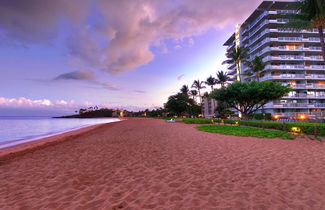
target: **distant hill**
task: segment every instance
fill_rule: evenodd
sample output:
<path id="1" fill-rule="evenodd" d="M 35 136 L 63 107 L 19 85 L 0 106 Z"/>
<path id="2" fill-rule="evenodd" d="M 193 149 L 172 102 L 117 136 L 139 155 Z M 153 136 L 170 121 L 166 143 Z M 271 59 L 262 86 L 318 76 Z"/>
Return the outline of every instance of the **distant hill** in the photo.
<path id="1" fill-rule="evenodd" d="M 81 109 L 79 112 L 79 114 L 65 116 L 55 117 L 58 118 L 92 118 L 109 117 L 123 117 L 123 110 L 107 109 L 93 110 L 89 110 Z"/>

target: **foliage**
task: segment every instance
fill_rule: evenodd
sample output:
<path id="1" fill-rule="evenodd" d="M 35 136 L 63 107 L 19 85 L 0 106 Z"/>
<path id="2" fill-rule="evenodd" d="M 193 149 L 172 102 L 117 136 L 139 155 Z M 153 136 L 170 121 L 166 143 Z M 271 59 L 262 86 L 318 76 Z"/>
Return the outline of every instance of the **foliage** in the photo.
<path id="1" fill-rule="evenodd" d="M 205 84 L 210 86 L 212 91 L 213 91 L 214 84 L 215 86 L 218 82 L 218 80 L 210 75 L 207 79 L 206 78 Z"/>
<path id="2" fill-rule="evenodd" d="M 228 74 L 223 71 L 218 71 L 217 73 L 217 77 L 216 81 L 217 79 L 217 84 L 220 84 L 222 88 L 223 87 L 225 86 L 225 85 L 230 79 L 228 75 Z"/>
<path id="3" fill-rule="evenodd" d="M 237 47 L 232 50 L 228 52 L 227 51 L 226 57 L 227 55 L 227 60 L 224 61 L 223 64 L 235 64 L 237 69 L 237 73 L 240 75 L 241 74 L 240 67 L 240 62 L 246 63 L 248 57 L 248 49 L 244 47 Z"/>
<path id="4" fill-rule="evenodd" d="M 212 124 L 216 122 L 217 121 L 213 119 L 201 118 L 183 118 L 182 121 L 183 123 L 190 124 Z"/>
<path id="5" fill-rule="evenodd" d="M 235 82 L 231 84 L 226 88 L 222 88 L 219 90 L 211 92 L 211 97 L 215 99 L 219 102 L 224 102 L 228 106 L 237 110 L 242 113 L 244 118 L 247 118 L 248 115 L 255 112 L 268 102 L 274 100 L 279 99 L 291 91 L 291 87 L 282 86 L 280 83 L 269 81 L 260 82 L 256 81 L 249 82 Z"/>
<path id="6" fill-rule="evenodd" d="M 199 80 L 195 80 L 192 85 L 192 86 L 190 87 L 195 88 L 198 90 L 198 94 L 200 98 L 200 99 L 202 103 L 202 100 L 200 90 L 206 88 L 203 84 L 204 84 L 204 82 Z"/>
<path id="7" fill-rule="evenodd" d="M 187 85 L 183 85 L 181 89 L 180 90 L 181 93 L 187 95 L 188 95 L 189 91 L 189 89 Z"/>
<path id="8" fill-rule="evenodd" d="M 293 7 L 299 11 L 295 14 L 286 15 L 289 19 L 289 23 L 285 24 L 284 27 L 298 29 L 306 29 L 317 28 L 319 32 L 320 42 L 322 47 L 323 57 L 325 62 L 325 47 L 323 29 L 325 22 L 325 1 L 323 0 L 301 0 L 295 2 Z"/>
<path id="9" fill-rule="evenodd" d="M 188 97 L 188 95 L 184 95 L 183 93 L 178 93 L 169 97 L 167 102 L 165 105 L 166 110 L 174 114 L 179 116 L 185 114 L 192 114 L 190 113 L 189 112 L 191 107 L 196 104 L 195 103 L 194 100 Z"/>
<path id="10" fill-rule="evenodd" d="M 275 130 L 268 130 L 257 128 L 249 127 L 237 126 L 217 125 L 207 125 L 205 126 L 198 126 L 197 129 L 202 131 L 215 133 L 219 133 L 228 135 L 241 136 L 249 137 L 268 138 L 276 138 L 289 139 L 293 139 L 293 138 L 288 132 Z"/>
<path id="11" fill-rule="evenodd" d="M 302 132 L 303 133 L 311 135 L 315 135 L 314 134 L 315 123 L 305 122 L 290 122 L 270 121 L 254 121 L 236 120 L 226 119 L 222 121 L 226 124 L 229 124 L 233 125 L 237 123 L 237 124 L 247 126 L 255 127 L 272 129 L 285 131 L 290 132 L 294 126 L 295 127 L 300 128 Z M 316 124 L 318 129 L 318 135 L 321 136 L 325 136 L 325 124 L 323 123 L 319 123 L 321 124 Z"/>
<path id="12" fill-rule="evenodd" d="M 249 115 L 250 120 L 251 119 L 260 120 L 271 120 L 272 118 L 272 117 L 271 113 L 253 113 Z"/>
<path id="13" fill-rule="evenodd" d="M 248 76 L 250 76 L 254 75 L 257 81 L 259 81 L 259 80 L 262 75 L 263 70 L 264 71 L 266 64 L 263 62 L 261 57 L 257 56 L 251 61 L 247 61 L 246 64 L 250 69 L 249 70 L 247 73 L 248 73 Z"/>
<path id="14" fill-rule="evenodd" d="M 226 103 L 219 101 L 217 106 L 216 109 L 217 116 L 220 118 L 226 118 L 233 114 L 233 113 L 230 108 Z"/>

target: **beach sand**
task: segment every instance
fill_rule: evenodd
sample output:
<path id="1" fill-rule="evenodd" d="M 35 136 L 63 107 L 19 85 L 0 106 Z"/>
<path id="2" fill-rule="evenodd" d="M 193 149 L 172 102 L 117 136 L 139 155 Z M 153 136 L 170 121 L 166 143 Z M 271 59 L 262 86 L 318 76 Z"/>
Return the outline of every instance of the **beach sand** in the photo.
<path id="1" fill-rule="evenodd" d="M 90 129 L 60 135 L 28 148 L 22 146 L 0 151 L 0 209 L 167 209 L 304 209 L 325 209 L 325 143 L 303 139 L 291 141 L 278 139 L 263 139 L 229 136 L 197 131 L 194 126 L 180 123 L 167 123 L 163 120 L 147 119 L 129 119 L 124 121 L 96 126 Z"/>

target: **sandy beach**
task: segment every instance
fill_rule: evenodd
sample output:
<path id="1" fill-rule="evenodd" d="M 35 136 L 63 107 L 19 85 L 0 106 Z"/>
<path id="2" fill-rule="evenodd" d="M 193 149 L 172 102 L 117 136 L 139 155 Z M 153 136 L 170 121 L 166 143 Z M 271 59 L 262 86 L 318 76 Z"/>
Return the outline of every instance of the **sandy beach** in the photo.
<path id="1" fill-rule="evenodd" d="M 221 135 L 197 131 L 194 126 L 180 123 L 167 123 L 163 120 L 147 119 L 129 119 L 124 121 L 97 126 L 73 133 L 68 133 L 30 144 L 23 145 L 0 151 L 0 209 L 168 209 L 296 209 L 325 209 L 325 143 L 303 139 L 291 141 L 278 139 L 262 139 Z"/>

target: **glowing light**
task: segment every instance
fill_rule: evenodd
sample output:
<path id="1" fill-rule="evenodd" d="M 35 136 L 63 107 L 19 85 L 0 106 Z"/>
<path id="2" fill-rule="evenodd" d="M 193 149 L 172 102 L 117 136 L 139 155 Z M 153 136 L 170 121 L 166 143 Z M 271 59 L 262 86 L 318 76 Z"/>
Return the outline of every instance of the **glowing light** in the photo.
<path id="1" fill-rule="evenodd" d="M 303 114 L 299 116 L 300 121 L 301 120 L 305 120 L 307 118 L 306 115 Z"/>
<path id="2" fill-rule="evenodd" d="M 292 127 L 291 130 L 291 132 L 296 133 L 301 133 L 301 129 L 298 127 Z"/>
<path id="3" fill-rule="evenodd" d="M 281 117 L 279 115 L 275 115 L 273 116 L 275 120 L 277 120 Z"/>

